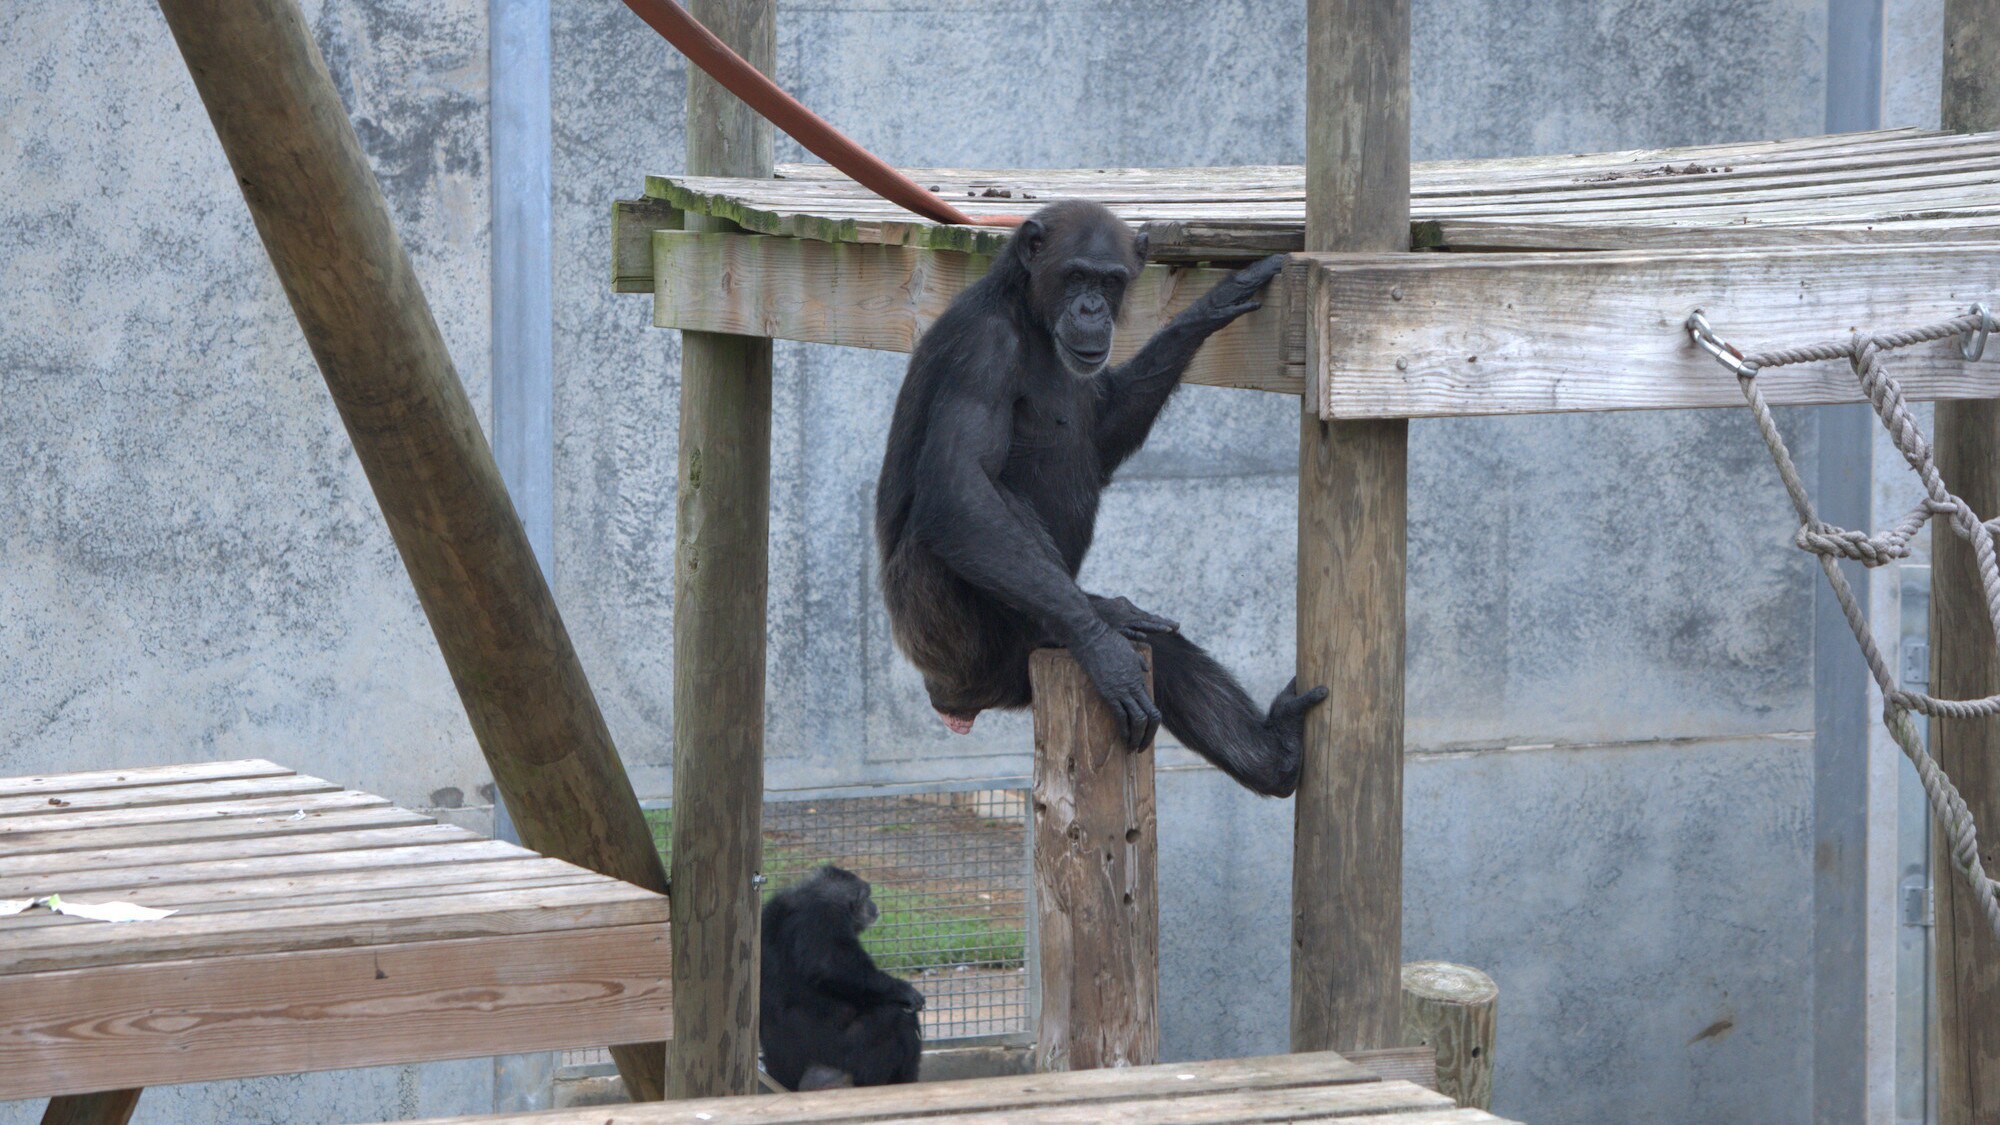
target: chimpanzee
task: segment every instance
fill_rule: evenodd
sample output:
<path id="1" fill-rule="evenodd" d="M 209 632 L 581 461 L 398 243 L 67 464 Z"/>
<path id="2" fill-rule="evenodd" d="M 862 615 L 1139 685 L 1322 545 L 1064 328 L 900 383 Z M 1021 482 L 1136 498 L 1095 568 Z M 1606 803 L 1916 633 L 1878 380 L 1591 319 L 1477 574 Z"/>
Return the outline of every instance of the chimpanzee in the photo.
<path id="1" fill-rule="evenodd" d="M 911 984 L 880 971 L 857 937 L 880 917 L 867 882 L 846 870 L 829 864 L 773 896 L 763 909 L 761 928 L 760 1037 L 766 1071 L 787 1090 L 916 1082 L 922 1053 L 918 1013 L 925 1006 L 924 995 Z"/>
<path id="2" fill-rule="evenodd" d="M 1232 676 L 1202 649 L 1178 634 L 1178 624 L 1119 599 L 1085 594 L 1074 579 L 1091 543 L 1100 494 L 1120 464 L 1140 448 L 1191 359 L 1208 336 L 1261 305 L 1256 294 L 1286 265 L 1286 255 L 1272 255 L 1223 280 L 1173 319 L 1123 365 L 1106 368 L 1125 289 L 1144 264 L 1145 243 L 1100 204 L 1068 200 L 1047 206 L 1022 223 L 984 278 L 963 292 L 917 343 L 895 407 L 875 503 L 884 596 L 898 645 L 922 674 L 931 704 L 951 730 L 964 734 L 984 708 L 1019 708 L 1030 703 L 1029 654 L 1041 645 L 1067 647 L 1111 707 L 1128 747 L 1148 745 L 1159 723 L 1245 786 L 1265 795 L 1288 796 L 1297 786 L 1303 715 L 1327 696 L 1324 687 L 1301 693 L 1290 683 L 1262 713 Z M 1157 705 L 1148 696 L 1134 640 L 1151 644 Z"/>

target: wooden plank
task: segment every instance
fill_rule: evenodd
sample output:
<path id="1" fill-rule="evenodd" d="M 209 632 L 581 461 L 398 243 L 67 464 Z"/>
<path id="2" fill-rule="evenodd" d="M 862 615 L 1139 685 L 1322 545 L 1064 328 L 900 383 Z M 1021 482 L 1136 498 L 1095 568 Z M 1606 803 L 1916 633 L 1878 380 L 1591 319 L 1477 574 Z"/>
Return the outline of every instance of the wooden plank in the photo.
<path id="1" fill-rule="evenodd" d="M 419 845 L 252 856 L 227 855 L 223 858 L 154 864 L 111 866 L 92 864 L 74 865 L 60 872 L 30 867 L 0 872 L 0 898 L 16 898 L 56 891 L 64 894 L 265 879 L 289 876 L 322 876 L 345 872 L 455 864 L 472 864 L 534 857 L 534 853 L 500 841 L 486 840 L 468 832 L 463 842 L 435 842 Z M 320 843 L 340 838 L 321 833 Z"/>
<path id="2" fill-rule="evenodd" d="M 1179 1097 L 1048 1106 L 1026 1111 L 1011 1109 L 979 1113 L 953 1113 L 944 1119 L 955 1125 L 1205 1125 L 1272 1122 L 1285 1123 L 1363 1118 L 1393 1125 L 1400 1114 L 1452 1109 L 1449 1098 L 1406 1082 L 1382 1082 L 1302 1087 L 1288 1090 L 1240 1091 Z M 927 1120 L 913 1115 L 899 1120 Z M 891 1115 L 883 1121 L 899 1121 Z"/>
<path id="3" fill-rule="evenodd" d="M 1423 961 L 1402 966 L 1403 1034 L 1406 1041 L 1433 1050 L 1437 1081 L 1434 1087 L 1460 1105 L 1487 1110 L 1491 1104 L 1497 1012 L 1498 989 L 1487 975 L 1475 968 L 1439 961 Z"/>
<path id="4" fill-rule="evenodd" d="M 123 869 L 139 867 L 168 868 L 236 860 L 253 861 L 266 857 L 314 857 L 301 862 L 321 862 L 349 851 L 360 852 L 383 848 L 427 848 L 486 841 L 486 837 L 457 826 L 426 821 L 401 828 L 333 829 L 281 835 L 216 839 L 190 843 L 143 844 L 130 847 L 57 852 L 0 855 L 0 879 L 58 875 L 74 872 L 100 872 L 115 879 Z"/>
<path id="5" fill-rule="evenodd" d="M 1743 406 L 1738 381 L 1688 342 L 1682 325 L 1690 311 L 1703 307 L 1719 333 L 1749 350 L 1760 350 L 1843 338 L 1856 327 L 1891 331 L 1954 316 L 1979 300 L 1994 301 L 2000 245 L 1955 244 L 1724 252 L 1623 252 L 1587 255 L 1423 255 L 1318 259 L 1311 316 L 1323 417 L 1356 418 Z M 2000 391 L 2000 365 L 1964 363 L 1947 343 L 1898 353 L 1896 373 L 1912 399 L 1983 397 Z M 1769 401 L 1781 405 L 1863 401 L 1858 386 L 1844 362 L 1777 368 L 1759 377 Z"/>
<path id="6" fill-rule="evenodd" d="M 1297 683 L 1302 690 L 1325 685 L 1331 696 L 1306 716 L 1296 802 L 1292 897 L 1291 1045 L 1295 1051 L 1400 1046 L 1404 608 L 1407 490 L 1407 424 L 1400 421 L 1327 422 L 1318 418 L 1315 379 L 1308 387 L 1301 423 L 1297 586 Z M 1408 0 L 1309 0 L 1307 34 L 1307 248 L 1320 251 L 1363 252 L 1406 250 L 1410 240 L 1410 17 Z"/>
<path id="7" fill-rule="evenodd" d="M 38 889 L 14 895 L 57 893 L 84 902 L 116 899 L 146 906 L 175 908 L 181 916 L 209 915 L 240 910 L 267 910 L 285 907 L 360 903 L 427 896 L 440 898 L 440 909 L 450 909 L 447 900 L 473 894 L 545 886 L 586 884 L 604 877 L 558 861 L 517 850 L 517 856 L 456 866 L 445 865 L 403 866 L 344 871 L 310 872 L 206 882 L 183 882 L 117 889 L 73 889 L 66 883 L 41 882 Z M 36 912 L 6 919 L 4 932 L 15 933 L 37 927 L 102 925 L 91 921 L 50 913 Z"/>
<path id="8" fill-rule="evenodd" d="M 653 924 L 666 921 L 665 898 L 616 881 L 588 885 L 391 902 L 363 908 L 345 904 L 280 908 L 256 914 L 178 915 L 141 924 L 20 927 L 15 919 L 0 919 L 0 975 L 177 959 L 232 958 L 248 954 L 419 941 L 434 941 L 608 926 Z"/>
<path id="9" fill-rule="evenodd" d="M 666 872 L 564 622 L 373 173 L 297 0 L 161 0 L 160 7 L 399 551 L 501 797 L 527 847 L 639 886 L 665 891 Z M 620 1056 L 628 1082 L 641 1095 L 658 1087 L 659 1070 Z"/>
<path id="10" fill-rule="evenodd" d="M 749 235 L 660 232 L 654 236 L 657 280 L 655 326 L 772 337 L 907 352 L 955 296 L 984 273 L 989 259 L 945 251 L 827 243 Z M 1211 337 L 1190 366 L 1184 382 L 1297 393 L 1304 384 L 1304 319 L 1292 311 L 1303 298 L 1305 269 L 1298 265 L 1273 282 L 1262 307 Z M 1230 271 L 1149 266 L 1129 289 L 1112 362 L 1127 360 L 1151 335 Z"/>
<path id="11" fill-rule="evenodd" d="M 667 1046 L 665 1096 L 681 1098 L 754 1093 L 757 1089 L 757 1003 L 762 830 L 772 397 L 772 342 L 764 336 L 685 332 L 682 339 L 674 603 L 672 884 L 677 900 L 673 957 L 675 1039 Z M 772 125 L 701 71 L 691 67 L 688 76 L 686 167 L 693 174 L 768 179 L 774 154 Z M 689 0 L 689 13 L 762 73 L 775 70 L 776 0 Z M 729 230 L 728 224 L 712 217 L 688 216 L 689 230 Z M 638 1090 L 641 1099 L 662 1096 L 659 1091 Z"/>
<path id="12" fill-rule="evenodd" d="M 1040 998 L 1036 1035 L 1036 1069 L 1044 1072 L 1148 1065 L 1159 1061 L 1158 993 L 1159 951 L 1157 828 L 1152 747 L 1128 752 L 1102 696 L 1066 650 L 1041 648 L 1030 655 L 1035 758 L 1033 790 L 1035 905 L 1038 915 Z M 1151 651 L 1142 648 L 1151 691 Z"/>
<path id="13" fill-rule="evenodd" d="M 612 288 L 613 293 L 650 293 L 654 291 L 652 237 L 654 231 L 666 229 L 679 230 L 683 224 L 683 211 L 656 200 L 642 198 L 635 200 L 615 200 L 612 206 Z"/>
<path id="14" fill-rule="evenodd" d="M 141 1088 L 61 1096 L 51 1099 L 42 1118 L 42 1125 L 127 1125 L 143 1092 Z"/>
<path id="15" fill-rule="evenodd" d="M 920 1118 L 949 1120 L 950 1113 L 1031 1112 L 1041 1108 L 1119 1102 L 1149 1102 L 1164 1106 L 1174 1099 L 1243 1090 L 1273 1091 L 1363 1083 L 1380 1084 L 1381 1080 L 1335 1053 L 1313 1053 L 1070 1072 L 1052 1075 L 1037 1074 L 746 1098 L 718 1098 L 640 1106 L 597 1107 L 576 1114 L 526 1115 L 457 1119 L 487 1125 L 654 1125 L 802 1125 L 806 1123 L 871 1122 Z"/>
<path id="16" fill-rule="evenodd" d="M 60 814 L 80 815 L 100 810 L 123 810 L 178 805 L 211 804 L 256 798 L 276 798 L 341 791 L 341 786 L 312 777 L 292 776 L 239 779 L 192 781 L 170 784 L 94 790 L 57 794 L 34 794 L 0 798 L 0 818 L 11 818 L 17 822 L 8 827 L 31 827 L 25 819 Z"/>
<path id="17" fill-rule="evenodd" d="M 157 843 L 164 838 L 183 844 L 276 837 L 297 837 L 358 830 L 432 826 L 436 823 L 430 818 L 388 804 L 351 801 L 345 806 L 306 811 L 305 819 L 294 821 L 277 809 L 269 815 L 245 817 L 212 817 L 204 821 L 180 821 L 165 829 L 156 823 L 47 832 L 39 831 L 0 834 L 0 843 L 10 855 L 52 856 L 69 852 L 114 850 Z M 346 793 L 332 796 L 347 799 Z"/>
<path id="18" fill-rule="evenodd" d="M 291 776 L 294 771 L 266 760 L 252 759 L 160 766 L 151 766 L 0 778 L 0 797 L 14 797 L 41 794 L 63 794 L 92 790 L 243 778 Z"/>
<path id="19" fill-rule="evenodd" d="M 40 838 L 82 830 L 94 830 L 137 825 L 160 825 L 159 837 L 174 837 L 184 825 L 227 820 L 270 821 L 304 812 L 309 816 L 319 812 L 389 806 L 385 799 L 358 791 L 337 791 L 133 808 L 112 808 L 75 812 L 59 808 L 44 816 L 0 819 L 0 839 L 11 849 L 33 847 Z"/>
<path id="20" fill-rule="evenodd" d="M 1461 251 L 1554 251 L 1769 248 L 1792 249 L 1815 246 L 1902 244 L 1947 241 L 1980 241 L 2000 239 L 2000 223 L 1972 217 L 1940 220 L 1887 220 L 1877 223 L 1824 222 L 1807 226 L 1770 222 L 1736 225 L 1524 223 L 1480 218 L 1419 222 L 1413 230 L 1420 246 Z"/>
<path id="21" fill-rule="evenodd" d="M 644 1040 L 662 1036 L 668 1008 L 666 928 L 657 922 L 493 937 L 254 955 L 11 976 L 7 979 L 8 1027 L 0 1037 L 0 1100 L 92 1090 L 113 1082 L 139 1086 L 600 1045 L 607 1039 Z"/>

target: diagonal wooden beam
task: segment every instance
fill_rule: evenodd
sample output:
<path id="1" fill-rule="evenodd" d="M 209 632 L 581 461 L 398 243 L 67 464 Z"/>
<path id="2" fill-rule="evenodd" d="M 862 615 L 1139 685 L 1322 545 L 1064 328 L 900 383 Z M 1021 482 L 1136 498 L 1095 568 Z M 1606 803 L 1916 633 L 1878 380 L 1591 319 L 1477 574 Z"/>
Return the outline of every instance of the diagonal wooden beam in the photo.
<path id="1" fill-rule="evenodd" d="M 456 684 L 475 735 L 527 847 L 653 890 L 666 890 L 665 871 L 585 675 L 349 119 L 295 0 L 159 0 L 270 257 L 341 416 Z M 613 1049 L 628 1088 L 644 1099 L 663 1093 L 664 1047 L 658 1044 Z"/>

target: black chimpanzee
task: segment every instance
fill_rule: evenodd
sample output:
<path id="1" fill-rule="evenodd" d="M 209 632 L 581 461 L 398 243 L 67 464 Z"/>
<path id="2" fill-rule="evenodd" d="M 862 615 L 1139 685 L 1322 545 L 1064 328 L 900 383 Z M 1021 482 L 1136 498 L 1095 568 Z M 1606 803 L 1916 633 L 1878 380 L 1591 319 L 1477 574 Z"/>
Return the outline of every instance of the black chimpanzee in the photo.
<path id="1" fill-rule="evenodd" d="M 1110 705 L 1129 746 L 1144 747 L 1161 722 L 1185 744 L 1258 793 L 1284 797 L 1296 789 L 1303 715 L 1327 696 L 1323 687 L 1299 694 L 1293 681 L 1261 712 L 1231 675 L 1168 620 L 1119 599 L 1085 594 L 1074 580 L 1092 539 L 1099 498 L 1118 466 L 1140 448 L 1191 359 L 1207 337 L 1260 305 L 1256 295 L 1288 261 L 1276 254 L 1227 277 L 1164 327 L 1126 363 L 1105 369 L 1125 289 L 1144 264 L 1144 244 L 1098 204 L 1072 200 L 1047 206 L 1023 223 L 984 278 L 963 292 L 918 342 L 897 401 L 878 485 L 876 519 L 885 598 L 897 643 L 923 675 L 931 703 L 951 729 L 964 734 L 984 708 L 1019 708 L 1031 702 L 1027 658 L 1036 646 L 1066 646 Z M 1152 645 L 1157 708 L 1145 690 L 1143 665 L 1132 641 Z"/>
<path id="2" fill-rule="evenodd" d="M 921 1050 L 919 1016 L 925 998 L 913 985 L 880 971 L 857 939 L 880 916 L 868 883 L 846 870 L 828 864 L 773 896 L 763 909 L 761 928 L 760 1039 L 767 1073 L 787 1089 L 882 1085 L 917 1081 Z"/>

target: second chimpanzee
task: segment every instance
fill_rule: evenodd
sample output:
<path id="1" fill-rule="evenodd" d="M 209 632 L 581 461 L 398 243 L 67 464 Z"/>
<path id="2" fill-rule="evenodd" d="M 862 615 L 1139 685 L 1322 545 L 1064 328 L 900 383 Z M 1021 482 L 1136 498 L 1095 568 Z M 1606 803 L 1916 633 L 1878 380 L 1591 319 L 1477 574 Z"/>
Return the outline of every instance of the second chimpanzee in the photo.
<path id="1" fill-rule="evenodd" d="M 771 897 L 761 917 L 760 1038 L 767 1073 L 788 1090 L 916 1082 L 920 1066 L 921 1038 L 918 1013 L 925 1006 L 923 994 L 907 982 L 879 970 L 858 939 L 880 916 L 866 881 L 846 870 L 828 864 Z"/>
<path id="2" fill-rule="evenodd" d="M 964 734 L 984 708 L 1019 708 L 1030 703 L 1028 657 L 1036 646 L 1067 647 L 1109 704 L 1130 747 L 1146 745 L 1160 724 L 1238 781 L 1259 793 L 1284 797 L 1296 789 L 1303 715 L 1327 696 L 1324 687 L 1298 693 L 1295 681 L 1261 711 L 1231 675 L 1168 620 L 1136 608 L 1128 600 L 1085 594 L 1074 579 L 1092 540 L 1100 493 L 1120 464 L 1140 448 L 1197 350 L 1209 336 L 1260 305 L 1256 294 L 1285 266 L 1284 255 L 1271 256 L 1226 278 L 1166 325 L 1125 364 L 1106 367 L 1125 289 L 1143 267 L 1145 247 L 1116 216 L 1095 203 L 1073 201 L 1048 205 L 1023 223 L 984 278 L 964 291 L 918 342 L 896 404 L 877 492 L 876 526 L 884 594 L 897 644 L 923 675 L 931 703 L 950 728 Z M 1156 704 L 1146 691 L 1138 640 L 1151 645 Z"/>

